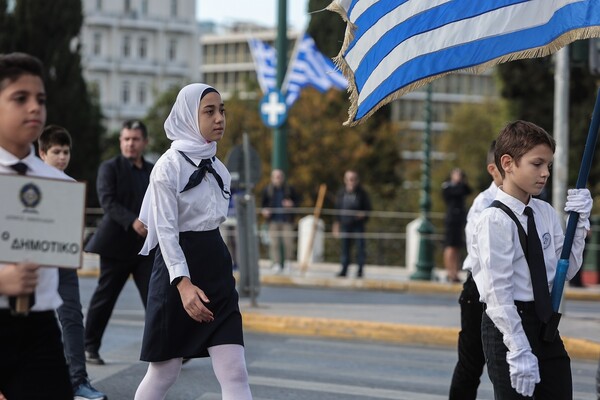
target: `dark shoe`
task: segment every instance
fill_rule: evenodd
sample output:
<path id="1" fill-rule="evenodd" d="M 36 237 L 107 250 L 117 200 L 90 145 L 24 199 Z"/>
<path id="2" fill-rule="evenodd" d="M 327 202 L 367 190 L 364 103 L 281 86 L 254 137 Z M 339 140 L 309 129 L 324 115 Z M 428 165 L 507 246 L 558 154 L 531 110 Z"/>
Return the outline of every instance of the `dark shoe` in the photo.
<path id="1" fill-rule="evenodd" d="M 192 358 L 182 358 L 182 365 L 188 363 L 191 359 Z"/>
<path id="2" fill-rule="evenodd" d="M 362 270 L 358 270 L 357 275 L 356 277 L 359 278 L 363 278 L 363 270 L 361 269 Z"/>
<path id="3" fill-rule="evenodd" d="M 347 275 L 347 271 L 341 270 L 343 271 L 341 271 L 337 274 L 335 275 L 338 277 L 346 277 Z"/>
<path id="4" fill-rule="evenodd" d="M 104 360 L 100 357 L 98 352 L 89 351 L 85 351 L 86 361 L 88 363 L 98 365 L 103 365 L 105 364 Z"/>
<path id="5" fill-rule="evenodd" d="M 93 388 L 88 380 L 86 380 L 74 388 L 74 400 L 106 400 L 107 398 L 105 394 Z"/>

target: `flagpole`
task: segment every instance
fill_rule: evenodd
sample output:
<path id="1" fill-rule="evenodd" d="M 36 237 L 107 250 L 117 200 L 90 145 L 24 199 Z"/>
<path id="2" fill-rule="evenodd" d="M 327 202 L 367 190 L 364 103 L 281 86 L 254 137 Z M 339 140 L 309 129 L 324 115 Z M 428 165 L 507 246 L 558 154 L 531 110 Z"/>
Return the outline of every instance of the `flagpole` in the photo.
<path id="1" fill-rule="evenodd" d="M 287 0 L 279 0 L 278 5 L 278 23 L 276 43 L 277 57 L 277 89 L 281 91 L 287 67 Z M 282 170 L 287 174 L 288 165 L 287 156 L 287 120 L 280 127 L 273 129 L 272 165 L 272 169 L 278 169 Z"/>
<path id="2" fill-rule="evenodd" d="M 434 231 L 433 226 L 429 219 L 429 213 L 431 208 L 430 189 L 431 145 L 432 103 L 432 84 L 428 83 L 426 90 L 425 113 L 425 120 L 426 124 L 423 139 L 423 152 L 422 167 L 420 208 L 421 214 L 421 223 L 418 229 L 419 235 L 419 246 L 418 259 L 416 265 L 416 272 L 410 276 L 410 280 L 431 280 L 433 267 L 433 245 L 431 237 Z"/>
<path id="3" fill-rule="evenodd" d="M 579 217 L 579 214 L 575 212 L 570 212 L 565 235 L 564 242 L 557 268 L 551 294 L 552 305 L 555 312 L 559 310 L 569 264 L 569 259 L 576 229 Z M 598 132 L 600 128 L 600 91 L 599 89 L 586 142 L 583 156 L 576 185 L 576 188 L 585 188 L 588 179 L 597 140 Z"/>

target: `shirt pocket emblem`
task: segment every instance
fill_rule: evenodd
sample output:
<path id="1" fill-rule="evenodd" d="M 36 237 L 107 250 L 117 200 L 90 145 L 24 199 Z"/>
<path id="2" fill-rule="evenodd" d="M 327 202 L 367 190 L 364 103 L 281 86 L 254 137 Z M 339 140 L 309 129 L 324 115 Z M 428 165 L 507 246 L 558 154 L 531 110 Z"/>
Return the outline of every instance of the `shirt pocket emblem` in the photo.
<path id="1" fill-rule="evenodd" d="M 542 243 L 543 249 L 547 249 L 550 246 L 551 242 L 551 237 L 549 233 L 545 233 L 542 237 Z"/>

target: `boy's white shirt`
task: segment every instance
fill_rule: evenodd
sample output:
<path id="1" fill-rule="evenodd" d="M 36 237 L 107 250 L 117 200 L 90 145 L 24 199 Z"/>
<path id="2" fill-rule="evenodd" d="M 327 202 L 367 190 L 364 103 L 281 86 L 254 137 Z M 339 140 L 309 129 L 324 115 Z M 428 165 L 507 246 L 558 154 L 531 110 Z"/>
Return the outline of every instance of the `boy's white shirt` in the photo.
<path id="1" fill-rule="evenodd" d="M 477 261 L 473 266 L 473 277 L 480 293 L 480 300 L 487 304 L 486 313 L 503 335 L 505 344 L 511 352 L 529 346 L 514 301 L 530 302 L 534 300 L 529 269 L 520 243 L 516 224 L 505 212 L 497 208 L 486 208 L 481 214 L 471 235 L 471 245 L 469 252 Z M 536 226 L 542 244 L 549 288 L 551 290 L 555 276 L 557 264 L 564 243 L 564 233 L 557 214 L 553 207 L 547 202 L 532 198 L 527 205 L 533 209 Z M 577 228 L 571 251 L 567 279 L 572 278 L 581 266 L 586 232 L 584 228 Z M 517 217 L 527 233 L 527 216 L 523 214 L 526 205 L 517 199 L 507 194 L 499 188 L 495 198 L 509 207 Z"/>
<path id="2" fill-rule="evenodd" d="M 467 217 L 467 222 L 465 228 L 466 248 L 468 251 L 462 267 L 466 271 L 473 271 L 473 263 L 477 263 L 477 260 L 471 256 L 469 250 L 471 246 L 472 238 L 472 234 L 475 228 L 476 223 L 482 211 L 488 207 L 494 200 L 499 187 L 492 181 L 489 187 L 485 190 L 477 195 L 469 209 Z"/>
<path id="3" fill-rule="evenodd" d="M 5 174 L 17 174 L 10 166 L 18 162 L 24 162 L 28 167 L 27 176 L 43 177 L 66 180 L 74 180 L 61 171 L 44 163 L 41 159 L 36 156 L 33 145 L 32 145 L 28 156 L 23 159 L 19 159 L 1 147 L 0 148 L 0 173 Z M 30 311 L 47 311 L 56 309 L 62 304 L 62 300 L 58 292 L 58 268 L 43 267 L 39 269 L 39 275 L 38 284 L 35 291 L 36 302 Z M 6 309 L 9 307 L 8 300 L 8 296 L 0 296 L 0 309 Z M 0 269 L 5 268 L 7 264 L 0 264 Z"/>

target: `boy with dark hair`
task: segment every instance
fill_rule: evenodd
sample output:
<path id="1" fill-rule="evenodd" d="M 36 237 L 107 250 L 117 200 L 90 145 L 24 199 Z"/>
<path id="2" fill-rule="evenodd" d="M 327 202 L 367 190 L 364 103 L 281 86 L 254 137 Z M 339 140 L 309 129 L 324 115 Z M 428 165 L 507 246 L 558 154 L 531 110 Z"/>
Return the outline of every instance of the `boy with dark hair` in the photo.
<path id="1" fill-rule="evenodd" d="M 478 387 L 485 363 L 485 359 L 481 341 L 481 325 L 483 309 L 483 305 L 479 300 L 480 296 L 472 276 L 473 264 L 478 261 L 468 253 L 463 263 L 463 269 L 467 271 L 468 275 L 459 298 L 461 314 L 461 328 L 458 341 L 458 360 L 453 373 L 449 395 L 449 400 L 476 400 Z M 494 139 L 487 153 L 486 168 L 493 180 L 487 189 L 478 194 L 468 212 L 465 233 L 467 248 L 469 250 L 475 225 L 482 211 L 488 207 L 495 198 L 498 188 L 502 183 L 502 177 L 495 163 L 494 155 L 496 142 Z"/>
<path id="2" fill-rule="evenodd" d="M 492 206 L 483 211 L 472 234 L 471 254 L 477 261 L 473 266 L 473 276 L 485 308 L 481 324 L 483 347 L 487 362 L 488 374 L 493 385 L 495 400 L 534 398 L 541 399 L 572 400 L 572 380 L 569 357 L 558 332 L 553 332 L 549 323 L 554 318 L 550 294 L 564 240 L 564 233 L 556 211 L 547 202 L 531 197 L 540 194 L 549 177 L 555 148 L 555 141 L 545 130 L 530 122 L 516 121 L 506 125 L 496 140 L 495 162 L 503 178 L 503 184 L 498 191 Z M 592 203 L 590 192 L 586 189 L 569 189 L 564 211 L 579 213 L 579 220 L 571 251 L 567 279 L 571 278 L 581 266 L 582 256 Z M 554 335 L 546 335 L 549 330 Z"/>
<path id="3" fill-rule="evenodd" d="M 63 341 L 73 388 L 75 399 L 80 400 L 105 400 L 105 395 L 91 386 L 86 369 L 84 345 L 84 330 L 82 308 L 80 299 L 79 282 L 76 270 L 63 268 L 59 270 L 59 282 L 58 291 L 64 303 L 57 310 L 62 329 Z M 55 125 L 47 125 L 38 140 L 39 157 L 47 164 L 63 171 L 67 168 L 71 157 L 72 141 L 70 134 L 65 128 Z"/>
<path id="4" fill-rule="evenodd" d="M 0 264 L 0 398 L 13 399 L 36 399 L 47 398 L 50 392 L 53 399 L 72 400 L 73 395 L 63 351 L 60 331 L 54 311 L 62 302 L 57 290 L 58 282 L 57 268 L 43 267 L 35 263 L 21 262 L 14 264 Z M 43 79 L 43 66 L 37 58 L 22 53 L 0 54 L 0 174 L 16 174 L 65 180 L 72 180 L 62 172 L 43 163 L 35 154 L 32 143 L 39 137 L 46 120 L 46 97 Z M 34 294 L 34 301 L 30 303 L 30 311 L 25 314 L 16 314 L 10 297 L 28 295 Z"/>

